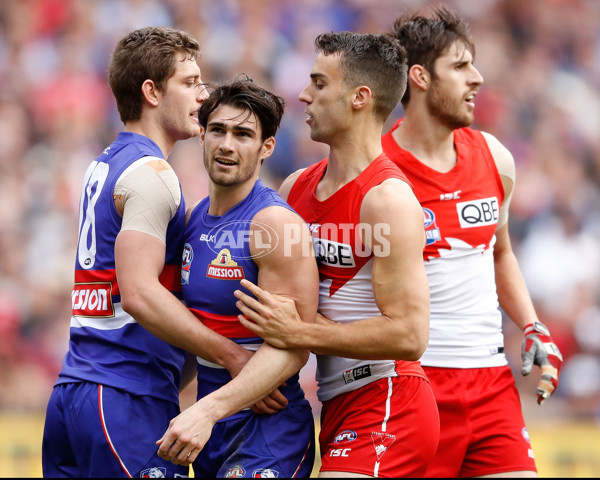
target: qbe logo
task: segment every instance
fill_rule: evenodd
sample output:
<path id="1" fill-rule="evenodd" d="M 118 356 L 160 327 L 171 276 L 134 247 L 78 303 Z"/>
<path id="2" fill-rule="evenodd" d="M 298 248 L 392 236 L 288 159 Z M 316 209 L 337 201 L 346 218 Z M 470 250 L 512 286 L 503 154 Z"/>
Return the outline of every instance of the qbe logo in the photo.
<path id="1" fill-rule="evenodd" d="M 496 196 L 488 198 L 457 203 L 456 205 L 459 221 L 462 228 L 468 228 L 479 227 L 497 224 L 499 216 L 500 205 Z"/>

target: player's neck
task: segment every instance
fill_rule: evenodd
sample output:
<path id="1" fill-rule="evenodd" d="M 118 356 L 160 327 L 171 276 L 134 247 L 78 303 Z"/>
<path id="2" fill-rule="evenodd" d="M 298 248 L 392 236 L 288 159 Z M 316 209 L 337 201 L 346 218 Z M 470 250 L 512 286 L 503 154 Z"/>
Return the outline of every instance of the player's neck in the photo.
<path id="1" fill-rule="evenodd" d="M 397 144 L 403 149 L 408 151 L 417 159 L 431 168 L 441 172 L 448 172 L 456 165 L 456 151 L 454 145 L 454 131 L 436 121 L 432 117 L 407 113 L 398 128 L 392 134 Z"/>
<path id="2" fill-rule="evenodd" d="M 251 192 L 256 182 L 256 178 L 252 178 L 246 182 L 234 185 L 225 186 L 216 184 L 212 181 L 209 181 L 209 195 L 210 201 L 209 203 L 208 214 L 215 216 L 223 216 L 232 208 L 244 200 Z"/>
<path id="3" fill-rule="evenodd" d="M 151 123 L 145 122 L 140 120 L 128 122 L 125 126 L 125 131 L 127 132 L 134 133 L 145 136 L 157 144 L 163 154 L 164 158 L 168 160 L 168 157 L 174 148 L 175 142 L 168 137 L 162 129 L 158 128 Z"/>
<path id="4" fill-rule="evenodd" d="M 320 182 L 315 193 L 320 200 L 328 198 L 345 185 L 357 177 L 363 171 L 382 153 L 381 138 L 381 128 L 373 133 L 363 132 L 344 135 L 330 144 L 327 170 Z"/>

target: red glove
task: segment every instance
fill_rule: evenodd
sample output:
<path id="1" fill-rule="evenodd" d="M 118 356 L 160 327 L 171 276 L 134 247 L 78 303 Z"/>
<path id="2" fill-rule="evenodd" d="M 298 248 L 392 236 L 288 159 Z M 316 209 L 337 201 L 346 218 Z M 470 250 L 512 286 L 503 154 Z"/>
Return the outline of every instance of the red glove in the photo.
<path id="1" fill-rule="evenodd" d="M 558 378 L 563 361 L 562 354 L 551 338 L 550 333 L 547 327 L 538 320 L 524 328 L 524 336 L 521 352 L 523 362 L 521 369 L 521 374 L 525 376 L 531 373 L 533 364 L 540 366 L 542 374 L 536 390 L 538 404 L 541 405 L 555 390 L 559 382 Z"/>

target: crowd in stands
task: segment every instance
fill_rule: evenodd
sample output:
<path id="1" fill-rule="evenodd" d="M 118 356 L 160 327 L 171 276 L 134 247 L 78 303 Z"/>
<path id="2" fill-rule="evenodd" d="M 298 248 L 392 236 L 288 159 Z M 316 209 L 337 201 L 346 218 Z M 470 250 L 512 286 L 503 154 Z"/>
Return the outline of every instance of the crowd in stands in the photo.
<path id="1" fill-rule="evenodd" d="M 274 154 L 263 167 L 265 182 L 276 188 L 289 173 L 323 158 L 325 147 L 310 140 L 303 105 L 296 97 L 307 82 L 314 57 L 313 37 L 325 31 L 385 32 L 401 12 L 442 3 L 470 18 L 476 49 L 475 64 L 485 79 L 476 101 L 476 127 L 494 134 L 511 150 L 516 160 L 517 182 L 510 215 L 511 240 L 541 320 L 547 325 L 566 359 L 558 390 L 543 408 L 559 418 L 600 421 L 600 29 L 600 3 L 596 0 L 450 0 L 433 2 L 422 0 L 83 0 L 1 0 L 0 5 L 0 410 L 44 410 L 67 346 L 80 189 L 85 169 L 122 127 L 106 78 L 107 60 L 120 35 L 145 25 L 164 25 L 188 30 L 202 45 L 201 67 L 204 81 L 228 80 L 243 72 L 287 99 L 286 111 Z M 207 194 L 207 184 L 197 138 L 179 144 L 171 157 L 189 204 Z M 519 374 L 522 333 L 506 319 L 505 346 L 529 419 L 536 416 L 535 389 L 539 372 L 524 378 Z M 403 115 L 400 105 L 392 117 Z"/>

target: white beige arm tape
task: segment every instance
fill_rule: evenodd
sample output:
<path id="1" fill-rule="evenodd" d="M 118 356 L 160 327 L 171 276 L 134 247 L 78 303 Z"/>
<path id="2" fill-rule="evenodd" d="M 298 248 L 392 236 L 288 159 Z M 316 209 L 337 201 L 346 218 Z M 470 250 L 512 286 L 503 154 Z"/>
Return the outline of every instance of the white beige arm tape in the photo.
<path id="1" fill-rule="evenodd" d="M 121 231 L 130 230 L 142 232 L 153 236 L 166 243 L 166 233 L 168 224 L 175 214 L 181 201 L 181 193 L 178 179 L 174 171 L 166 161 L 155 157 L 144 157 L 133 164 L 121 175 L 116 184 L 113 195 L 121 195 L 124 207 Z"/>

